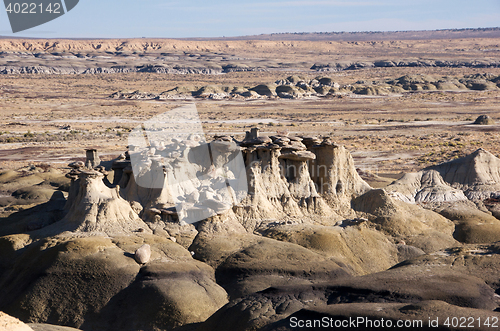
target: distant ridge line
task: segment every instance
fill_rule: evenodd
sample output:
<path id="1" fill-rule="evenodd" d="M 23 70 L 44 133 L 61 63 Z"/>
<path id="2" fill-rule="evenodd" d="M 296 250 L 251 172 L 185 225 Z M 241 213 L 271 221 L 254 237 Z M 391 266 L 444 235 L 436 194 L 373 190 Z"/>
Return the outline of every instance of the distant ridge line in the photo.
<path id="1" fill-rule="evenodd" d="M 474 28 L 452 29 L 428 30 L 386 31 L 333 32 L 311 32 L 277 33 L 254 35 L 230 37 L 210 38 L 174 38 L 181 40 L 262 40 L 277 41 L 281 40 L 298 41 L 367 41 L 390 40 L 410 40 L 433 39 L 450 39 L 473 38 L 500 38 L 500 27 L 489 27 L 487 28 Z"/>
<path id="2" fill-rule="evenodd" d="M 15 36 L 0 36 L 0 39 L 20 39 L 43 40 L 120 40 L 135 39 L 158 40 L 167 39 L 171 40 L 194 41 L 238 41 L 253 40 L 276 41 L 368 41 L 413 40 L 452 39 L 483 38 L 500 38 L 500 27 L 489 27 L 485 28 L 472 28 L 450 29 L 424 30 L 385 31 L 327 32 L 291 32 L 241 36 L 227 37 L 198 37 L 186 38 L 158 37 L 144 37 L 140 38 L 134 37 L 127 38 L 113 37 L 104 38 L 100 37 L 78 38 L 53 38 L 37 37 Z"/>

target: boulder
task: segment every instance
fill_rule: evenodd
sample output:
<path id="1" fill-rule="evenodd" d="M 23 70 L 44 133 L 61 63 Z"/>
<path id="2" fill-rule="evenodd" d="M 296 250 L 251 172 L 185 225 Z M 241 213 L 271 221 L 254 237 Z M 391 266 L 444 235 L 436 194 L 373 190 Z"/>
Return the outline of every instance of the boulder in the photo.
<path id="1" fill-rule="evenodd" d="M 480 125 L 494 125 L 495 123 L 495 121 L 488 115 L 480 115 L 474 122 L 473 124 Z"/>
<path id="2" fill-rule="evenodd" d="M 144 264 L 148 262 L 150 260 L 151 254 L 151 249 L 150 245 L 146 244 L 144 244 L 135 251 L 134 256 L 135 260 L 140 264 Z"/>
<path id="3" fill-rule="evenodd" d="M 72 181 L 69 195 L 67 203 L 68 212 L 64 218 L 56 223 L 41 230 L 39 236 L 45 236 L 57 234 L 64 232 L 78 233 L 82 236 L 86 236 L 94 234 L 116 235 L 135 232 L 141 228 L 145 231 L 151 233 L 149 228 L 138 216 L 127 201 L 120 196 L 119 191 L 119 187 L 114 188 L 110 188 L 105 185 L 103 181 L 103 173 L 91 170 L 89 171 L 81 171 L 77 173 L 78 179 Z"/>

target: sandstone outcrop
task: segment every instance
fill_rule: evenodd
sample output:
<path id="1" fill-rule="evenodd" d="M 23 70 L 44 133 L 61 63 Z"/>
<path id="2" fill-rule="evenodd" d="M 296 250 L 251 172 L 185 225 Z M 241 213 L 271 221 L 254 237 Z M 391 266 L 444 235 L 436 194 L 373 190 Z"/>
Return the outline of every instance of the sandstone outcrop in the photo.
<path id="1" fill-rule="evenodd" d="M 347 314 L 381 305 L 386 313 L 369 315 L 396 318 L 407 308 L 415 312 L 416 316 L 426 316 L 431 308 L 440 316 L 448 312 L 468 312 L 481 316 L 499 306 L 495 293 L 500 287 L 493 271 L 486 270 L 486 266 L 496 265 L 497 244 L 482 244 L 500 240 L 500 222 L 487 210 L 495 208 L 500 179 L 499 159 L 482 149 L 468 156 L 406 175 L 384 189 L 373 189 L 359 176 L 350 153 L 327 137 L 278 135 L 264 136 L 254 127 L 241 142 L 229 136 L 217 136 L 209 144 L 194 133 L 165 142 L 153 141 L 145 149 L 138 144 L 112 162 L 111 169 L 106 169 L 103 163 L 77 162 L 70 164 L 68 196 L 65 209 L 60 202 L 61 218 L 27 232 L 10 224 L 8 235 L 0 237 L 0 302 L 0 309 L 27 322 L 59 324 L 94 330 L 168 330 L 198 322 L 199 330 L 260 328 L 271 331 L 292 316 Z M 210 211 L 192 224 L 185 223 L 183 213 Z M 283 85 L 301 82 L 302 77 L 289 77 Z M 18 178 L 12 173 L 3 173 L 0 178 Z M 93 150 L 88 157 L 96 161 L 97 156 Z M 241 164 L 234 160 L 241 152 Z M 107 180 L 112 169 L 113 179 Z"/>
<path id="2" fill-rule="evenodd" d="M 61 220 L 48 227 L 42 229 L 41 234 L 45 235 L 66 232 L 76 233 L 82 235 L 86 235 L 98 233 L 104 235 L 109 235 L 130 234 L 136 232 L 140 229 L 147 232 L 150 232 L 149 228 L 139 217 L 127 201 L 120 196 L 119 191 L 119 187 L 114 188 L 110 188 L 105 185 L 103 181 L 104 175 L 100 172 L 93 170 L 74 170 L 69 175 L 72 180 L 68 200 L 66 204 L 67 213 L 65 217 Z"/>
<path id="3" fill-rule="evenodd" d="M 499 77 L 490 75 L 471 75 L 460 77 L 435 77 L 427 75 L 420 74 L 416 75 L 407 75 L 394 79 L 388 79 L 369 81 L 359 81 L 348 84 L 341 85 L 329 77 L 319 76 L 311 79 L 297 76 L 291 76 L 269 84 L 264 83 L 253 86 L 230 86 L 206 85 L 201 87 L 191 86 L 179 86 L 161 93 L 141 91 L 118 91 L 110 95 L 109 98 L 120 99 L 161 100 L 176 99 L 193 100 L 197 99 L 228 100 L 242 100 L 250 98 L 274 99 L 278 98 L 287 99 L 295 99 L 308 98 L 319 99 L 334 96 L 355 94 L 353 95 L 379 96 L 398 95 L 415 91 L 424 91 L 487 90 L 498 90 Z M 482 115 L 473 124 L 480 124 L 494 125 L 495 120 L 486 115 Z"/>
<path id="4" fill-rule="evenodd" d="M 407 174 L 384 189 L 396 199 L 418 204 L 426 208 L 434 210 L 449 219 L 456 223 L 454 237 L 461 242 L 470 243 L 484 243 L 500 240 L 500 222 L 488 209 L 495 211 L 498 207 L 496 200 L 500 193 L 500 159 L 483 149 L 479 149 L 470 155 L 421 170 L 420 172 Z"/>
<path id="5" fill-rule="evenodd" d="M 390 185 L 385 189 L 389 192 L 395 192 L 395 196 L 404 201 L 422 203 L 438 203 L 470 200 L 474 202 L 482 201 L 500 195 L 500 160 L 492 154 L 483 149 L 480 149 L 467 156 L 424 169 L 417 173 L 408 174 L 399 180 Z"/>

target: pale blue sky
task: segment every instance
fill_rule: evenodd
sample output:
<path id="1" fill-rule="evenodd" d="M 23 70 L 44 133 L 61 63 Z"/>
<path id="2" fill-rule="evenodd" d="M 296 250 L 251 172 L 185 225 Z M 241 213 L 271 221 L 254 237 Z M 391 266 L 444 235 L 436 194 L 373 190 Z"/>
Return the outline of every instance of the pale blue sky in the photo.
<path id="1" fill-rule="evenodd" d="M 0 36 L 10 36 L 46 38 L 122 38 L 145 37 L 171 38 L 235 36 L 283 32 L 379 31 L 412 30 L 423 30 L 457 28 L 500 27 L 500 0 L 412 0 L 377 0 L 373 1 L 361 0 L 314 0 L 310 1 L 292 0 L 249 0 L 242 2 L 221 0 L 207 1 L 123 0 L 119 1 L 99 0 L 80 0 L 79 4 L 71 11 L 58 19 L 28 30 L 12 34 L 6 13 L 2 5 L 0 12 Z"/>

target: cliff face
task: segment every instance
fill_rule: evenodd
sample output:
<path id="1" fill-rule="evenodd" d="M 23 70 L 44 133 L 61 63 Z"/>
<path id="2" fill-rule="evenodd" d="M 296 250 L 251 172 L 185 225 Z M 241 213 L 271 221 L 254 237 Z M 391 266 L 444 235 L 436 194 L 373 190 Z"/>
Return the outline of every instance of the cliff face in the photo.
<path id="1" fill-rule="evenodd" d="M 199 142 L 195 142 L 192 137 L 155 148 L 137 149 L 131 152 L 132 156 L 123 157 L 114 161 L 115 183 L 119 183 L 121 195 L 131 203 L 145 221 L 163 223 L 189 220 L 185 213 L 199 212 L 203 214 L 197 220 L 208 218 L 218 215 L 235 219 L 251 232 L 262 223 L 280 221 L 286 218 L 301 219 L 311 217 L 325 217 L 331 224 L 354 213 L 350 208 L 350 201 L 370 189 L 369 185 L 360 178 L 355 169 L 353 161 L 348 151 L 326 139 L 277 136 L 259 136 L 257 128 L 248 133 L 246 139 L 237 144 L 230 137 L 224 136 L 218 137 L 208 145 L 209 153 Z M 142 162 L 132 167 L 141 158 Z"/>

